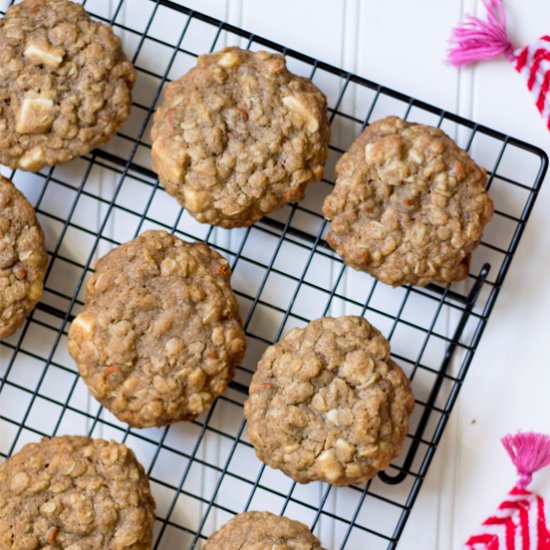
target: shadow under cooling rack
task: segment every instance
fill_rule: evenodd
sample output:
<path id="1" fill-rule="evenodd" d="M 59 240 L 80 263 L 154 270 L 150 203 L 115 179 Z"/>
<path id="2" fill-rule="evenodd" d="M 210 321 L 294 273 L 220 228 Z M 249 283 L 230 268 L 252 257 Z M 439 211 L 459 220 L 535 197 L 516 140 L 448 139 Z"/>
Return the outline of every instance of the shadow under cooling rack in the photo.
<path id="1" fill-rule="evenodd" d="M 123 441 L 133 448 L 149 474 L 157 505 L 155 548 L 197 548 L 217 528 L 235 514 L 250 508 L 285 514 L 309 524 L 327 548 L 357 550 L 395 547 L 440 439 L 519 242 L 547 168 L 547 157 L 540 149 L 220 21 L 166 0 L 88 0 L 85 7 L 97 18 L 113 25 L 138 72 L 132 116 L 116 138 L 84 158 L 36 174 L 6 172 L 34 203 L 45 231 L 50 258 L 44 298 L 19 333 L 0 342 L 0 457 L 10 456 L 28 441 L 63 433 L 81 433 Z M 97 258 L 146 229 L 163 228 L 189 240 L 204 240 L 226 257 L 233 268 L 232 284 L 238 297 L 247 335 L 248 353 L 230 388 L 207 413 L 193 421 L 161 429 L 134 430 L 123 424 L 91 399 L 66 350 L 67 327 L 81 308 L 85 285 Z M 287 206 L 249 228 L 229 231 L 199 224 L 166 195 L 151 169 L 149 127 L 164 84 L 194 66 L 198 55 L 228 45 L 284 52 L 291 71 L 311 78 L 328 96 L 332 135 L 326 178 L 310 186 L 303 203 Z M 363 314 L 391 340 L 393 357 L 410 377 L 417 402 L 403 453 L 385 472 L 361 487 L 334 488 L 320 483 L 300 485 L 258 462 L 246 436 L 242 406 L 255 365 L 265 348 L 294 326 L 300 326 L 321 315 Z M 369 122 L 390 114 L 441 127 L 489 171 L 489 191 L 497 209 L 473 258 L 468 281 L 445 288 L 439 286 L 390 288 L 346 267 L 325 243 L 327 225 L 319 211 L 334 182 L 334 163 Z M 3 12 L 9 3 L 0 1 Z"/>

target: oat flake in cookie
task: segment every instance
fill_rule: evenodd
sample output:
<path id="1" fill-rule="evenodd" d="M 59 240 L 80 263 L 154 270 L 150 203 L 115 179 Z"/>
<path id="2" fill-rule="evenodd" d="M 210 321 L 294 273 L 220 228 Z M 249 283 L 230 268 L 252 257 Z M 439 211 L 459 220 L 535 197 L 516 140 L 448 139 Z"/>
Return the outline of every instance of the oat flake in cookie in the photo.
<path id="1" fill-rule="evenodd" d="M 0 162 L 13 168 L 36 171 L 43 167 L 62 163 L 87 153 L 110 139 L 129 115 L 131 104 L 130 91 L 135 79 L 134 69 L 123 53 L 119 39 L 107 25 L 92 21 L 81 5 L 65 0 L 25 0 L 9 8 L 4 18 L 0 20 Z"/>
<path id="2" fill-rule="evenodd" d="M 47 265 L 47 254 L 42 230 L 36 218 L 34 209 L 21 192 L 16 189 L 13 183 L 0 175 L 0 338 L 5 337 L 15 332 L 21 325 L 40 299 Z"/>
<path id="3" fill-rule="evenodd" d="M 69 334 L 69 350 L 92 394 L 121 420 L 135 427 L 161 426 L 180 420 L 190 420 L 209 408 L 215 398 L 225 390 L 244 354 L 245 340 L 236 298 L 229 284 L 231 272 L 226 260 L 203 243 L 188 243 L 163 231 L 147 231 L 134 240 L 116 248 L 97 262 L 95 273 L 88 283 L 84 310 L 72 323 Z"/>
<path id="4" fill-rule="evenodd" d="M 228 522 L 209 538 L 205 545 L 203 550 L 322 550 L 319 540 L 311 533 L 307 526 L 297 521 L 275 515 L 268 512 L 246 512 L 238 515 Z"/>
<path id="5" fill-rule="evenodd" d="M 132 451 L 122 444 L 80 436 L 60 436 L 25 445 L 20 451 L 0 465 L 0 548 L 16 550 L 52 549 L 81 550 L 147 550 L 151 549 L 155 506 L 145 472 Z"/>
<path id="6" fill-rule="evenodd" d="M 333 192 L 324 200 L 323 213 L 332 222 L 328 242 L 343 258 L 346 264 L 368 272 L 383 282 L 396 286 L 408 283 L 423 286 L 431 282 L 447 284 L 467 277 L 471 252 L 479 245 L 485 224 L 492 218 L 493 204 L 486 191 L 486 171 L 481 168 L 440 129 L 406 122 L 396 117 L 390 117 L 371 124 L 339 160 L 336 166 L 337 179 Z"/>
<path id="7" fill-rule="evenodd" d="M 280 469 L 301 484 L 320 479 L 334 485 L 349 485 L 366 481 L 388 466 L 391 460 L 398 455 L 408 430 L 408 422 L 414 403 L 408 379 L 400 368 L 391 360 L 389 342 L 362 317 L 345 316 L 337 318 L 321 318 L 313 321 L 304 328 L 293 329 L 278 343 L 269 347 L 262 357 L 254 374 L 244 409 L 248 424 L 248 436 L 259 458 L 271 467 Z"/>
<path id="8" fill-rule="evenodd" d="M 247 51 L 232 46 L 219 52 L 200 56 L 196 67 L 166 87 L 162 106 L 155 112 L 153 130 L 153 166 L 165 188 L 199 221 L 228 228 L 251 225 L 266 214 L 290 202 L 303 200 L 305 185 L 321 178 L 328 151 L 329 130 L 325 95 L 308 79 L 294 75 L 287 70 L 284 57 L 278 54 Z"/>

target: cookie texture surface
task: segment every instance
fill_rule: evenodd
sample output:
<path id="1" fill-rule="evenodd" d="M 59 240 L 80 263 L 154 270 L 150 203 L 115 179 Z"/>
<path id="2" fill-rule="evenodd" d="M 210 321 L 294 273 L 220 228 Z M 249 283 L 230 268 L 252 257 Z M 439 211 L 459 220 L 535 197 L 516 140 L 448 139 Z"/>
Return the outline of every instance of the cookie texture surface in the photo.
<path id="1" fill-rule="evenodd" d="M 323 213 L 332 222 L 327 243 L 343 257 L 345 263 L 359 270 L 365 270 L 383 282 L 396 286 L 408 283 L 423 286 L 431 282 L 445 284 L 464 279 L 468 274 L 470 255 L 480 242 L 485 224 L 492 218 L 493 204 L 486 191 L 486 171 L 481 168 L 440 129 L 406 122 L 396 117 L 389 117 L 369 125 L 336 164 L 336 184 L 332 193 L 324 200 Z"/>
<path id="2" fill-rule="evenodd" d="M 362 317 L 345 316 L 338 318 L 321 318 L 313 321 L 305 327 L 292 330 L 278 343 L 267 348 L 253 377 L 245 407 L 245 415 L 248 421 L 248 436 L 259 458 L 271 467 L 280 469 L 299 483 L 320 480 L 336 485 L 348 485 L 365 481 L 387 467 L 392 459 L 398 455 L 408 430 L 408 422 L 414 403 L 408 379 L 400 368 L 391 360 L 389 342 Z"/>
<path id="3" fill-rule="evenodd" d="M 41 297 L 47 264 L 47 254 L 42 230 L 36 218 L 34 209 L 21 192 L 16 189 L 13 183 L 0 175 L 0 338 L 10 335 L 18 329 Z"/>
<path id="4" fill-rule="evenodd" d="M 238 515 L 223 526 L 209 538 L 205 545 L 203 550 L 322 550 L 320 542 L 310 531 L 307 526 L 299 522 L 267 512 L 246 512 Z"/>
<path id="5" fill-rule="evenodd" d="M 13 168 L 36 171 L 43 167 L 63 163 L 88 152 L 110 139 L 129 115 L 131 104 L 130 92 L 135 79 L 134 69 L 123 53 L 119 39 L 107 25 L 92 21 L 81 5 L 65 0 L 25 0 L 9 8 L 4 18 L 0 20 L 0 146 L 0 162 Z"/>
<path id="6" fill-rule="evenodd" d="M 70 550 L 147 550 L 151 549 L 155 505 L 143 467 L 137 461 L 133 452 L 122 444 L 80 436 L 60 436 L 27 445 L 19 452 L 0 465 L 0 548 L 15 550 L 63 549 Z"/>
<path id="7" fill-rule="evenodd" d="M 326 98 L 309 79 L 294 75 L 287 70 L 284 57 L 278 54 L 246 51 L 231 46 L 219 52 L 200 56 L 197 66 L 165 88 L 163 103 L 154 115 L 152 156 L 153 166 L 165 188 L 199 221 L 230 228 L 250 225 L 265 215 L 289 202 L 303 200 L 305 185 L 321 178 L 328 153 L 329 130 Z"/>
<path id="8" fill-rule="evenodd" d="M 214 399 L 224 391 L 244 353 L 245 341 L 236 299 L 229 283 L 231 272 L 226 260 L 203 243 L 188 243 L 163 231 L 147 231 L 134 240 L 116 248 L 97 262 L 95 272 L 88 284 L 84 310 L 72 323 L 69 334 L 69 350 L 92 394 L 121 420 L 137 427 L 160 426 L 180 420 L 192 419 L 211 406 Z"/>

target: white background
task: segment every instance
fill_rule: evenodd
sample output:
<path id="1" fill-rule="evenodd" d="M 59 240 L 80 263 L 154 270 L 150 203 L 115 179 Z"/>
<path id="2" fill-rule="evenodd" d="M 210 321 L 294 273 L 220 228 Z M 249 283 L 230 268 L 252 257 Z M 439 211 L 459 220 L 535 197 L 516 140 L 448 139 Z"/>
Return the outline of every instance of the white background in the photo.
<path id="1" fill-rule="evenodd" d="M 550 249 L 547 236 L 550 231 L 550 184 L 545 182 L 495 310 L 465 383 L 445 435 L 414 508 L 399 548 L 419 550 L 459 548 L 466 538 L 497 505 L 514 483 L 514 471 L 498 440 L 501 436 L 521 428 L 550 432 L 550 364 L 548 349 L 550 286 L 547 275 L 550 264 Z M 231 22 L 261 35 L 477 121 L 535 144 L 550 152 L 550 137 L 522 80 L 504 59 L 458 71 L 443 64 L 449 33 L 464 13 L 482 13 L 481 1 L 463 0 L 186 0 L 186 5 Z M 515 45 L 522 46 L 550 31 L 550 2 L 546 0 L 506 0 L 510 35 Z M 532 486 L 550 498 L 550 471 L 537 476 Z"/>

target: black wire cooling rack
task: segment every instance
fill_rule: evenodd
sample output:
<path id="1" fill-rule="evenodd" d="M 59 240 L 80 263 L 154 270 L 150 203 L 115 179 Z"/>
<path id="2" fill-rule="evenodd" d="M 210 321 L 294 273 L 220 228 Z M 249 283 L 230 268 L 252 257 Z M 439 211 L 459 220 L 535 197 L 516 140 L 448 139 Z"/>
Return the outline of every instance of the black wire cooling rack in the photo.
<path id="1" fill-rule="evenodd" d="M 149 475 L 158 506 L 154 548 L 198 548 L 208 535 L 235 514 L 247 509 L 269 510 L 308 522 L 327 548 L 354 549 L 394 548 L 397 544 L 514 255 L 547 168 L 547 158 L 542 150 L 460 117 L 167 0 L 86 1 L 86 8 L 97 18 L 113 25 L 138 71 L 133 113 L 120 134 L 102 149 L 73 162 L 36 174 L 6 172 L 34 203 L 47 236 L 50 259 L 44 297 L 19 333 L 0 342 L 0 455 L 2 460 L 17 451 L 26 442 L 62 433 L 82 433 L 124 441 L 135 450 Z M 206 241 L 229 259 L 248 338 L 247 358 L 230 387 L 209 412 L 193 422 L 179 423 L 166 429 L 134 430 L 122 424 L 91 399 L 66 351 L 67 327 L 82 305 L 83 289 L 96 257 L 149 228 L 164 228 L 185 239 Z M 150 167 L 149 125 L 164 84 L 192 67 L 197 55 L 230 44 L 285 53 L 291 70 L 310 77 L 328 95 L 332 130 L 331 151 L 326 180 L 310 186 L 305 202 L 286 207 L 248 229 L 226 230 L 198 224 L 163 191 Z M 315 317 L 345 313 L 364 315 L 391 339 L 393 356 L 411 378 L 417 402 L 404 452 L 387 471 L 363 486 L 336 489 L 319 483 L 301 486 L 258 462 L 246 437 L 242 407 L 253 368 L 263 350 L 290 327 L 302 325 Z M 468 281 L 451 287 L 390 288 L 344 266 L 325 244 L 327 225 L 320 213 L 321 202 L 331 187 L 334 162 L 370 120 L 392 114 L 442 127 L 490 171 L 489 188 L 497 210 L 473 259 Z"/>

